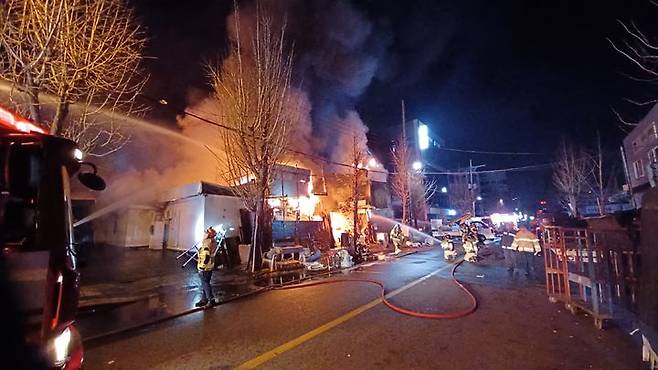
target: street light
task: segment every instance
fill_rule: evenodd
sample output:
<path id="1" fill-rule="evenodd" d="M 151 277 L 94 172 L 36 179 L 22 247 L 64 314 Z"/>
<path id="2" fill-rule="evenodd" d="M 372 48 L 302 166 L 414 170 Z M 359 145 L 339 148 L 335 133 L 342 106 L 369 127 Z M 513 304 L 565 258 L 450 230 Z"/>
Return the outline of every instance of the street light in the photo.
<path id="1" fill-rule="evenodd" d="M 478 201 L 482 201 L 483 198 L 481 196 L 477 196 L 476 199 Z"/>
<path id="2" fill-rule="evenodd" d="M 447 193 L 448 191 L 447 187 L 443 186 L 441 189 L 441 193 Z"/>
<path id="3" fill-rule="evenodd" d="M 422 162 L 418 161 L 414 161 L 412 164 L 412 169 L 416 171 L 420 171 L 423 167 L 423 166 Z"/>

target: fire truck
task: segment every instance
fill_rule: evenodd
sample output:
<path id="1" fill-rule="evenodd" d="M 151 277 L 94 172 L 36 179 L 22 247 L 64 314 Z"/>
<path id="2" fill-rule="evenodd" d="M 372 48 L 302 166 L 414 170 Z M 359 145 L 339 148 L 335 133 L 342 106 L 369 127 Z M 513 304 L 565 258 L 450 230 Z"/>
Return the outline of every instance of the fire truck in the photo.
<path id="1" fill-rule="evenodd" d="M 0 107 L 0 165 L 2 171 L 0 177 L 0 236 L 2 244 L 2 271 L 10 291 L 10 298 L 2 301 L 12 303 L 20 321 L 20 338 L 29 355 L 39 363 L 51 368 L 76 369 L 82 367 L 83 357 L 82 342 L 75 325 L 79 293 L 79 274 L 77 270 L 76 247 L 73 238 L 71 203 L 71 185 L 76 173 L 78 181 L 97 192 L 105 188 L 105 182 L 96 173 L 96 168 L 93 164 L 82 161 L 82 153 L 74 142 L 47 134 L 39 125 Z M 89 171 L 80 170 L 89 167 Z"/>

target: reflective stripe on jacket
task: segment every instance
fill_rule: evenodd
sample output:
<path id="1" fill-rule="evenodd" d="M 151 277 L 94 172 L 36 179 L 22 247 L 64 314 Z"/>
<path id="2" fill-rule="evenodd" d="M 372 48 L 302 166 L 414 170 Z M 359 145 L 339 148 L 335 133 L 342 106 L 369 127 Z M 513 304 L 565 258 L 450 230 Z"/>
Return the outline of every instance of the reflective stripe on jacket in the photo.
<path id="1" fill-rule="evenodd" d="M 515 238 L 511 245 L 511 249 L 517 250 L 521 252 L 525 252 L 536 253 L 542 251 L 538 239 Z"/>
<path id="2" fill-rule="evenodd" d="M 204 239 L 198 253 L 197 268 L 200 271 L 212 271 L 214 267 L 213 242 L 212 240 L 207 238 L 208 239 Z"/>

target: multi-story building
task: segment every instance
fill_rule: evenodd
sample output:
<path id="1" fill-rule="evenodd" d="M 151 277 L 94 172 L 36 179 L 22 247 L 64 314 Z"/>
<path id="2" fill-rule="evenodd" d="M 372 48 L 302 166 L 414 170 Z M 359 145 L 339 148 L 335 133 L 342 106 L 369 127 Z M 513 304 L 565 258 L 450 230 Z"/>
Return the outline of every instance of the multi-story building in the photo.
<path id="1" fill-rule="evenodd" d="M 505 172 L 486 172 L 478 174 L 478 176 L 483 213 L 485 214 L 489 214 L 497 212 L 504 212 L 513 211 L 516 204 L 512 199 L 507 181 L 507 176 Z"/>
<path id="2" fill-rule="evenodd" d="M 658 103 L 651 110 L 626 137 L 623 141 L 623 147 L 625 155 L 627 180 L 635 202 L 636 208 L 642 208 L 642 195 L 650 188 L 656 186 L 656 178 L 658 175 Z"/>

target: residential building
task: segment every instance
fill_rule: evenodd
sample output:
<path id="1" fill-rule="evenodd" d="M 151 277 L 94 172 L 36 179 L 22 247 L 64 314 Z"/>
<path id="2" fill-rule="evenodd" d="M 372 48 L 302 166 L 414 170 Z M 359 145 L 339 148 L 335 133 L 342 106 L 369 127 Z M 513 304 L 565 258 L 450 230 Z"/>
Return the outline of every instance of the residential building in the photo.
<path id="1" fill-rule="evenodd" d="M 625 156 L 627 180 L 635 202 L 636 208 L 642 208 L 642 197 L 645 192 L 652 187 L 655 187 L 658 170 L 657 160 L 658 156 L 658 103 L 651 110 L 626 137 L 623 141 L 623 147 Z"/>

